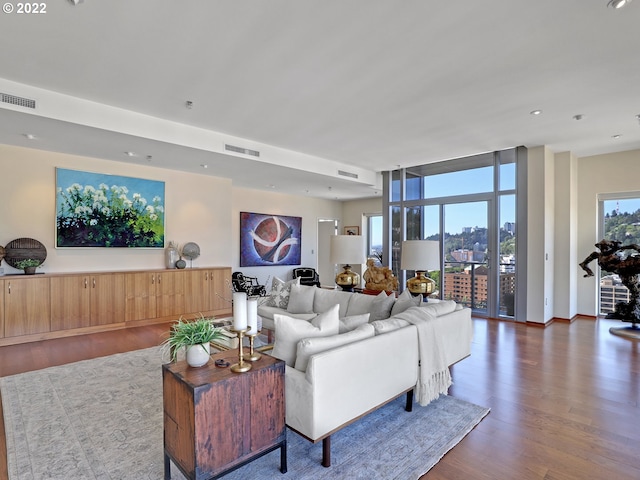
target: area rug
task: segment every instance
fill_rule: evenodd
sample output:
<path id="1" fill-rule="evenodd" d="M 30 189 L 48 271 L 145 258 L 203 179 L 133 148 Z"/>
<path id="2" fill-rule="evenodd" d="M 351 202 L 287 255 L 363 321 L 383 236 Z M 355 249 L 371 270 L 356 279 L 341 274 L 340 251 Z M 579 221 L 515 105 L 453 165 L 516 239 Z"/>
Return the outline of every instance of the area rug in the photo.
<path id="1" fill-rule="evenodd" d="M 0 378 L 7 441 L 9 480 L 72 479 L 95 480 L 158 480 L 163 478 L 162 352 L 156 347 Z M 426 407 L 415 405 L 412 413 L 404 412 L 404 398 L 399 398 L 332 436 L 332 467 L 326 469 L 320 465 L 322 454 L 321 442 L 315 445 L 288 431 L 288 474 L 279 473 L 279 451 L 275 451 L 225 476 L 229 480 L 293 478 L 307 480 L 344 478 L 355 479 L 415 479 L 429 470 L 476 425 L 490 410 L 447 396 L 443 396 Z M 172 463 L 172 479 L 184 479 Z"/>

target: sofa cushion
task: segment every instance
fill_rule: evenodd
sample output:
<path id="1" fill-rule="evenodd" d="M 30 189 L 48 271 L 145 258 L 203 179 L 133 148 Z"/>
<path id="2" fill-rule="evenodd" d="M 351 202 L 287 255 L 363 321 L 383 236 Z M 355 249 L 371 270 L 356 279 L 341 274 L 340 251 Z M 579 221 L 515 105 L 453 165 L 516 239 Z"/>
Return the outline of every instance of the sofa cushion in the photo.
<path id="1" fill-rule="evenodd" d="M 347 314 L 347 309 L 350 299 L 354 295 L 353 293 L 330 289 L 319 289 L 315 294 L 313 302 L 313 311 L 317 313 L 325 312 L 334 305 L 339 304 L 340 305 L 339 314 L 340 317 L 345 317 Z"/>
<path id="2" fill-rule="evenodd" d="M 299 285 L 300 279 L 298 278 L 286 282 L 275 276 L 272 281 L 272 287 L 269 298 L 267 300 L 266 305 L 269 306 L 286 309 L 288 305 L 291 287 L 294 285 Z"/>
<path id="3" fill-rule="evenodd" d="M 309 359 L 312 355 L 344 345 L 374 336 L 374 327 L 368 323 L 360 326 L 352 331 L 346 333 L 324 337 L 308 338 L 303 339 L 298 342 L 297 347 L 295 365 L 295 369 L 302 371 L 306 371 Z"/>
<path id="4" fill-rule="evenodd" d="M 295 364 L 296 350 L 298 341 L 305 338 L 335 335 L 339 332 L 339 307 L 337 304 L 328 311 L 318 315 L 310 321 L 302 320 L 293 318 L 286 315 L 278 314 L 274 314 L 275 332 L 275 338 L 272 356 L 285 361 L 287 365 L 293 367 Z"/>
<path id="5" fill-rule="evenodd" d="M 340 334 L 348 332 L 353 330 L 364 324 L 368 323 L 370 315 L 369 313 L 363 313 L 365 314 L 347 316 L 340 319 L 339 326 L 339 332 Z"/>
<path id="6" fill-rule="evenodd" d="M 377 335 L 390 332 L 406 326 L 410 325 L 409 321 L 398 318 L 392 318 L 387 319 L 375 321 L 371 323 L 375 330 L 375 335 Z"/>
<path id="7" fill-rule="evenodd" d="M 443 300 L 445 301 L 433 302 L 430 301 L 425 303 L 420 307 L 427 309 L 435 316 L 440 316 L 445 315 L 452 312 L 456 310 L 457 306 L 456 302 L 452 300 Z"/>
<path id="8" fill-rule="evenodd" d="M 421 295 L 413 296 L 407 288 L 402 293 L 396 300 L 392 308 L 391 312 L 391 316 L 394 316 L 400 313 L 413 306 L 419 306 L 423 303 Z"/>
<path id="9" fill-rule="evenodd" d="M 287 308 L 287 312 L 296 314 L 307 313 L 314 313 L 314 299 L 315 291 L 320 289 L 314 286 L 292 285 Z"/>
<path id="10" fill-rule="evenodd" d="M 349 300 L 346 316 L 350 316 L 355 315 L 359 315 L 365 313 L 371 313 L 372 305 L 376 297 L 375 295 L 361 294 L 352 294 Z"/>
<path id="11" fill-rule="evenodd" d="M 395 302 L 395 297 L 392 295 L 388 297 L 385 291 L 381 291 L 375 298 L 371 306 L 370 317 L 369 321 L 371 322 L 388 318 L 391 314 L 392 307 Z"/>

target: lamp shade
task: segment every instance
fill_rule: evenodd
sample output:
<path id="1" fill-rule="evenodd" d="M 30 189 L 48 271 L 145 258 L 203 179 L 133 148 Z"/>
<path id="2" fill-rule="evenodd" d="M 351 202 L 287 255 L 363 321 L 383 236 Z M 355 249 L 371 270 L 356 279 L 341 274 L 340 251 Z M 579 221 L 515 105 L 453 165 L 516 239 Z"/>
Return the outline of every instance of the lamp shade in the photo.
<path id="1" fill-rule="evenodd" d="M 436 270 L 440 270 L 440 250 L 438 241 L 417 240 L 402 241 L 401 260 L 401 270 L 418 270 L 423 271 Z"/>
<path id="2" fill-rule="evenodd" d="M 330 237 L 330 262 L 333 264 L 361 264 L 365 263 L 365 252 L 364 237 L 357 235 L 335 235 Z"/>

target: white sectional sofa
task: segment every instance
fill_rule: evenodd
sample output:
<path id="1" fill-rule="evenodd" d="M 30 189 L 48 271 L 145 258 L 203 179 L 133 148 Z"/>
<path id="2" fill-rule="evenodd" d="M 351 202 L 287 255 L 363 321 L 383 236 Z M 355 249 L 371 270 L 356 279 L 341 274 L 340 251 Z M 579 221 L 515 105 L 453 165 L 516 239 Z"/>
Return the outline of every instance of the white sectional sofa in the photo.
<path id="1" fill-rule="evenodd" d="M 447 390 L 451 382 L 448 367 L 470 355 L 472 335 L 471 311 L 450 301 L 424 303 L 404 293 L 397 299 L 383 293 L 375 296 L 302 286 L 292 286 L 287 308 L 263 305 L 258 310 L 265 328 L 275 329 L 275 342 L 272 354 L 286 361 L 286 424 L 293 430 L 314 443 L 323 440 L 323 466 L 330 466 L 330 439 L 332 434 L 366 414 L 402 395 L 407 394 L 406 411 L 412 410 L 414 391 L 420 404 L 424 405 Z"/>

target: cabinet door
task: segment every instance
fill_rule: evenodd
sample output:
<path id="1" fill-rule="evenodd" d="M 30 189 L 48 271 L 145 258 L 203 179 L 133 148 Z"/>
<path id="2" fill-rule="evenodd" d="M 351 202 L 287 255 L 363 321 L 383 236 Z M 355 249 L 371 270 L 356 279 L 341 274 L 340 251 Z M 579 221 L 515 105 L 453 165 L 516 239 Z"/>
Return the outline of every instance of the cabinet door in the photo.
<path id="1" fill-rule="evenodd" d="M 232 296 L 231 285 L 231 269 L 229 268 L 210 269 L 210 309 L 214 311 L 231 311 L 231 300 Z"/>
<path id="2" fill-rule="evenodd" d="M 129 273 L 125 274 L 126 301 L 125 306 L 125 321 L 131 321 L 156 318 L 156 273 L 143 272 L 141 273 Z"/>
<path id="3" fill-rule="evenodd" d="M 210 272 L 207 270 L 184 270 L 184 290 L 185 306 L 184 310 L 185 314 L 196 314 L 203 313 L 210 310 L 209 304 Z"/>
<path id="4" fill-rule="evenodd" d="M 156 274 L 156 294 L 157 298 L 156 313 L 156 317 L 178 316 L 184 314 L 184 276 L 182 271 L 177 270 L 175 271 L 169 271 Z"/>
<path id="5" fill-rule="evenodd" d="M 90 286 L 91 298 L 91 313 L 90 322 L 92 326 L 124 322 L 125 316 L 125 278 L 124 274 L 102 274 L 91 276 Z"/>
<path id="6" fill-rule="evenodd" d="M 50 280 L 51 302 L 51 331 L 70 329 L 85 327 L 90 326 L 90 297 L 89 278 L 88 275 L 52 277 Z"/>
<path id="7" fill-rule="evenodd" d="M 50 283 L 49 278 L 38 278 L 34 276 L 34 278 L 5 280 L 5 337 L 9 337 L 47 332 L 50 331 L 50 319 L 51 315 L 50 302 Z"/>

